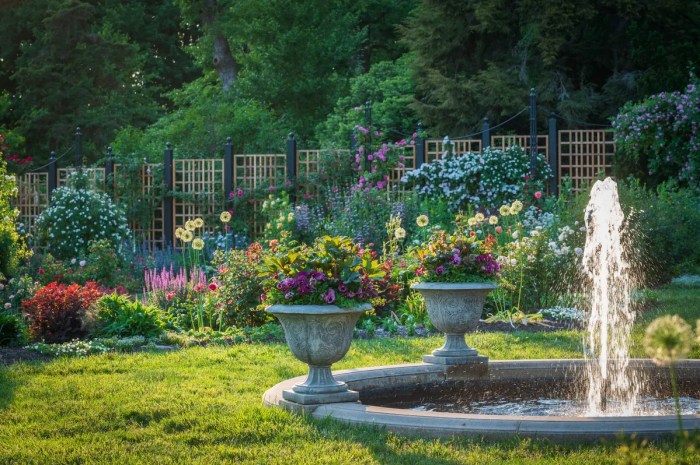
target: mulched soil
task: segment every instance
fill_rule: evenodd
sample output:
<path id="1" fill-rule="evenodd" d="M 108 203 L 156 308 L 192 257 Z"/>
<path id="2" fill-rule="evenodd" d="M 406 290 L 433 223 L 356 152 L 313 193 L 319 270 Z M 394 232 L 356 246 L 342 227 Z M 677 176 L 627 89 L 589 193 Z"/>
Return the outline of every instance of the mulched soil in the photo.
<path id="1" fill-rule="evenodd" d="M 52 356 L 43 354 L 33 350 L 29 350 L 22 348 L 0 348 L 0 365 L 7 365 L 22 361 L 42 361 L 49 360 Z"/>

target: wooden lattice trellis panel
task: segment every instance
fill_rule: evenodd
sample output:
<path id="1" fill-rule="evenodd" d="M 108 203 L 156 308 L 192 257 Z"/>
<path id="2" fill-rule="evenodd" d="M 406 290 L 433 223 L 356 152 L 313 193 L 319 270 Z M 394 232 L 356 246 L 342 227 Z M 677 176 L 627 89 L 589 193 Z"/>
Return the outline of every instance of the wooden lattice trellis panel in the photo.
<path id="1" fill-rule="evenodd" d="M 154 178 L 152 174 L 155 170 L 160 168 L 162 164 L 144 164 L 139 167 L 140 187 L 141 198 L 137 200 L 141 202 L 148 201 L 154 202 L 149 207 L 152 213 L 150 221 L 148 225 L 138 224 L 131 218 L 129 220 L 129 226 L 137 237 L 141 238 L 146 248 L 150 251 L 164 248 L 163 204 L 160 198 L 154 200 L 151 197 L 159 186 L 154 185 Z M 127 172 L 119 164 L 115 164 L 114 168 L 115 192 L 115 201 L 122 201 L 123 195 L 122 181 L 124 177 L 119 174 Z"/>
<path id="2" fill-rule="evenodd" d="M 469 152 L 474 153 L 479 153 L 482 149 L 481 140 L 471 139 L 463 139 L 461 140 L 453 140 L 449 141 L 453 144 L 453 149 L 456 154 L 461 155 Z M 432 139 L 426 141 L 425 163 L 429 163 L 437 159 L 442 158 L 444 151 L 442 140 Z"/>
<path id="3" fill-rule="evenodd" d="M 315 186 L 309 181 L 310 177 L 318 173 L 321 154 L 321 150 L 297 150 L 297 164 L 296 162 L 297 177 L 304 183 L 298 186 L 298 194 L 304 194 L 315 195 L 317 190 Z"/>
<path id="4" fill-rule="evenodd" d="M 224 159 L 175 159 L 173 163 L 173 189 L 178 194 L 173 200 L 173 218 L 174 228 L 184 227 L 187 220 L 191 220 L 198 217 L 203 219 L 205 223 L 203 230 L 212 232 L 221 230 L 222 226 L 218 217 L 225 207 L 224 202 Z M 204 231 L 200 230 L 196 232 L 197 236 Z"/>
<path id="5" fill-rule="evenodd" d="M 87 174 L 90 185 L 95 190 L 104 191 L 105 169 L 103 168 L 84 168 L 83 172 Z M 59 168 L 57 171 L 57 187 L 60 187 L 65 184 L 69 176 L 78 169 L 74 168 Z"/>
<path id="6" fill-rule="evenodd" d="M 530 147 L 530 135 L 493 135 L 491 138 L 491 147 L 497 149 L 503 149 L 516 145 L 528 151 Z M 549 147 L 548 136 L 544 135 L 537 135 L 537 153 L 547 156 Z"/>
<path id="7" fill-rule="evenodd" d="M 411 145 L 400 151 L 399 160 L 399 164 L 390 171 L 389 176 L 389 181 L 391 186 L 397 186 L 398 190 L 402 190 L 401 178 L 408 172 L 416 168 L 416 149 L 414 145 Z"/>
<path id="8" fill-rule="evenodd" d="M 282 183 L 287 179 L 286 154 L 234 154 L 234 187 L 250 191 L 262 186 L 270 186 Z M 262 201 L 253 201 L 253 221 L 251 227 L 251 232 L 254 237 L 259 237 L 263 234 L 264 228 L 264 223 L 258 214 L 262 205 Z"/>
<path id="9" fill-rule="evenodd" d="M 566 177 L 570 178 L 573 190 L 580 190 L 587 187 L 601 173 L 608 175 L 611 171 L 612 158 L 615 150 L 612 130 L 560 130 L 558 133 L 559 179 Z"/>
<path id="10" fill-rule="evenodd" d="M 49 204 L 48 187 L 48 173 L 44 172 L 37 172 L 35 173 L 27 173 L 18 177 L 17 182 L 18 192 L 13 202 L 20 213 L 18 220 L 26 225 L 26 231 L 36 236 L 36 219 Z"/>

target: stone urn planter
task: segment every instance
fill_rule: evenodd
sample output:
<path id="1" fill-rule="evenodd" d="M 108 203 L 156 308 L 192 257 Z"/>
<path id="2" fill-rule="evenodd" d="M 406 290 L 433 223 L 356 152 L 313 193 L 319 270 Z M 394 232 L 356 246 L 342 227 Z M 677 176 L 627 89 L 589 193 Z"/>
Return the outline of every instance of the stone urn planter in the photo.
<path id="1" fill-rule="evenodd" d="M 294 356 L 309 366 L 307 378 L 304 382 L 295 384 L 292 389 L 283 391 L 282 395 L 285 400 L 305 405 L 344 402 L 354 402 L 360 399 L 357 391 L 351 391 L 345 383 L 334 379 L 330 367 L 347 353 L 351 344 L 354 326 L 362 313 L 372 307 L 369 303 L 352 308 L 343 308 L 333 305 L 273 305 L 266 309 L 279 319 L 284 329 L 287 343 Z"/>
<path id="2" fill-rule="evenodd" d="M 468 346 L 464 336 L 466 332 L 475 328 L 481 316 L 487 295 L 498 286 L 494 283 L 434 283 L 426 282 L 412 285 L 413 289 L 421 293 L 425 300 L 428 314 L 433 325 L 446 335 L 445 343 L 442 347 L 423 357 L 423 362 L 446 365 L 457 365 L 487 362 L 488 358 L 483 356 L 479 356 L 478 351 Z"/>

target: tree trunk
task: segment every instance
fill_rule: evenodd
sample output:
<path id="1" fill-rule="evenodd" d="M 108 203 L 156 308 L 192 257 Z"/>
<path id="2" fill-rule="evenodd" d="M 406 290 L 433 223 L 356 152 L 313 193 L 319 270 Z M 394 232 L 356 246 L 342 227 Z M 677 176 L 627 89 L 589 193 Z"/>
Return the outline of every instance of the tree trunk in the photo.
<path id="1" fill-rule="evenodd" d="M 237 78 L 237 64 L 233 56 L 228 40 L 215 24 L 217 22 L 219 13 L 216 0 L 207 0 L 205 6 L 202 10 L 202 17 L 203 23 L 210 31 L 214 36 L 212 62 L 221 80 L 223 89 L 226 92 L 233 86 Z"/>
<path id="2" fill-rule="evenodd" d="M 233 85 L 237 78 L 237 64 L 233 57 L 228 41 L 220 32 L 214 39 L 213 64 L 221 80 L 224 91 L 228 91 Z"/>

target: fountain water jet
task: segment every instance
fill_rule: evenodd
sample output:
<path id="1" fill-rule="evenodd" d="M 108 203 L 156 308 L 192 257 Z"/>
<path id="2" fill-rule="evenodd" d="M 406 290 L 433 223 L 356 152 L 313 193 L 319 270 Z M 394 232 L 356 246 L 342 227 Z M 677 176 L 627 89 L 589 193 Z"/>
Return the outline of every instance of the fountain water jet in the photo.
<path id="1" fill-rule="evenodd" d="M 597 181 L 592 188 L 590 200 L 585 211 L 585 219 L 587 235 L 582 264 L 592 283 L 591 304 L 584 355 L 588 362 L 588 415 L 598 416 L 615 415 L 633 415 L 641 382 L 629 369 L 629 346 L 630 334 L 635 316 L 630 304 L 631 286 L 630 266 L 625 258 L 623 237 L 624 215 L 620 206 L 616 182 L 609 177 L 602 181 Z"/>

